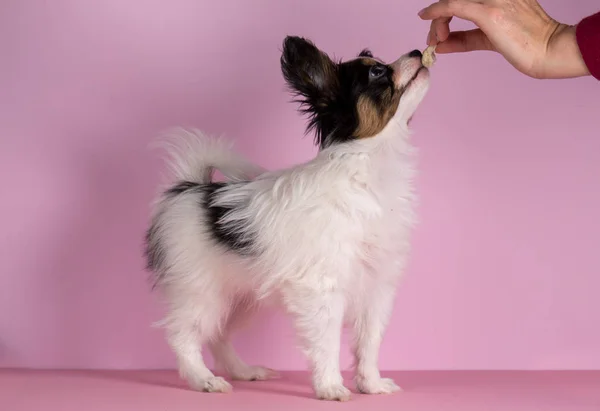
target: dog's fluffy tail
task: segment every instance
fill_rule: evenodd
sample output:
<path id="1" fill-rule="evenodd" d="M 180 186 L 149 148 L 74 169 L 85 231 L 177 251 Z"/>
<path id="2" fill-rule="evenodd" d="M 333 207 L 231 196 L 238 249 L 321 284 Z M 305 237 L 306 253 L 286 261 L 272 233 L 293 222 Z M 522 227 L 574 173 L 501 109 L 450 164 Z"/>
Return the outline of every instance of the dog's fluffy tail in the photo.
<path id="1" fill-rule="evenodd" d="M 165 133 L 161 146 L 167 150 L 167 164 L 173 178 L 178 181 L 185 181 L 202 184 L 211 183 L 215 169 L 220 171 L 227 180 L 236 181 L 251 180 L 266 171 L 259 166 L 251 163 L 237 154 L 232 148 L 232 144 L 222 139 L 208 136 L 198 130 L 177 128 L 172 129 Z"/>

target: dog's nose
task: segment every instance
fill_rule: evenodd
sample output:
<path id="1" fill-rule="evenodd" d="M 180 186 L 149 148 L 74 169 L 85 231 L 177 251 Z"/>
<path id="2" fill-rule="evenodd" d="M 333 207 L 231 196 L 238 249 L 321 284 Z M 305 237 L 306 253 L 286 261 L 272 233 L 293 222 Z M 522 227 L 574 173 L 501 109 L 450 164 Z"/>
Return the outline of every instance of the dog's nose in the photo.
<path id="1" fill-rule="evenodd" d="M 412 50 L 408 55 L 408 57 L 413 58 L 417 57 L 418 58 L 422 58 L 422 52 L 419 50 Z"/>

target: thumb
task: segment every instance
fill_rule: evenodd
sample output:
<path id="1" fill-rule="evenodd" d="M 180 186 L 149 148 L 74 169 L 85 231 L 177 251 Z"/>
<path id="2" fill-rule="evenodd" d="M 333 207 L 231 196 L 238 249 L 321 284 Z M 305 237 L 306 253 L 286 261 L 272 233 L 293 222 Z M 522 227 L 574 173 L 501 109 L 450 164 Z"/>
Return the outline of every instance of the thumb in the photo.
<path id="1" fill-rule="evenodd" d="M 451 32 L 446 40 L 437 44 L 436 53 L 443 54 L 450 53 L 471 52 L 469 51 L 484 50 L 495 51 L 495 49 L 484 32 L 479 29 L 473 29 L 475 30 L 463 31 L 459 31 Z"/>

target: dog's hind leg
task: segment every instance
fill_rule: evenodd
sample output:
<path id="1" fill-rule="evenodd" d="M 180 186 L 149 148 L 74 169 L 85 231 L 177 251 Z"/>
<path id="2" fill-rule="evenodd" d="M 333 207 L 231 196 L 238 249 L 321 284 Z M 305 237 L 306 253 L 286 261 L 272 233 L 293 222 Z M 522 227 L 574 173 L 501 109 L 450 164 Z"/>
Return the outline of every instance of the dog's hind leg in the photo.
<path id="1" fill-rule="evenodd" d="M 202 354 L 202 345 L 218 338 L 220 326 L 226 313 L 223 306 L 224 302 L 218 295 L 212 295 L 208 293 L 194 293 L 189 291 L 184 293 L 178 293 L 178 300 L 171 303 L 171 310 L 165 322 L 167 330 L 169 344 L 176 354 L 179 366 L 179 373 L 188 383 L 192 389 L 208 392 L 227 392 L 231 390 L 231 385 L 221 377 L 215 376 L 206 366 Z"/>
<path id="2" fill-rule="evenodd" d="M 260 366 L 254 366 L 246 364 L 237 354 L 230 339 L 232 332 L 244 325 L 256 311 L 256 305 L 251 301 L 245 300 L 241 300 L 230 314 L 222 333 L 217 340 L 211 342 L 210 347 L 212 353 L 218 367 L 223 369 L 232 379 L 249 381 L 262 380 L 277 378 L 278 374 L 273 370 Z"/>

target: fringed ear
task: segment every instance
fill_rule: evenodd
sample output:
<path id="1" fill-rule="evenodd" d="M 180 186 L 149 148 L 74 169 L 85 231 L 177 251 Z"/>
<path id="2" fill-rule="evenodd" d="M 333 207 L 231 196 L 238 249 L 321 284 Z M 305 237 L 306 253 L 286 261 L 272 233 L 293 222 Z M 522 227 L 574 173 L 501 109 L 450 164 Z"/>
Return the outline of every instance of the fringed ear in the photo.
<path id="1" fill-rule="evenodd" d="M 316 108 L 320 107 L 327 104 L 327 100 L 333 95 L 338 83 L 337 72 L 337 66 L 326 54 L 322 52 L 311 42 L 303 38 L 292 36 L 288 36 L 284 41 L 281 62 L 282 72 L 287 83 L 294 93 L 302 97 L 302 102 Z"/>
<path id="2" fill-rule="evenodd" d="M 301 103 L 301 111 L 309 117 L 306 131 L 315 130 L 315 144 L 321 146 L 323 141 L 335 122 L 333 118 L 333 112 L 335 104 L 335 97 L 339 87 L 338 66 L 326 54 L 321 51 L 311 42 L 303 38 L 288 35 L 284 41 L 281 59 L 281 66 L 284 78 L 289 88 L 297 97 L 296 102 Z"/>
<path id="3" fill-rule="evenodd" d="M 373 56 L 372 52 L 368 49 L 363 49 L 358 55 L 358 57 L 362 57 L 373 58 Z"/>

